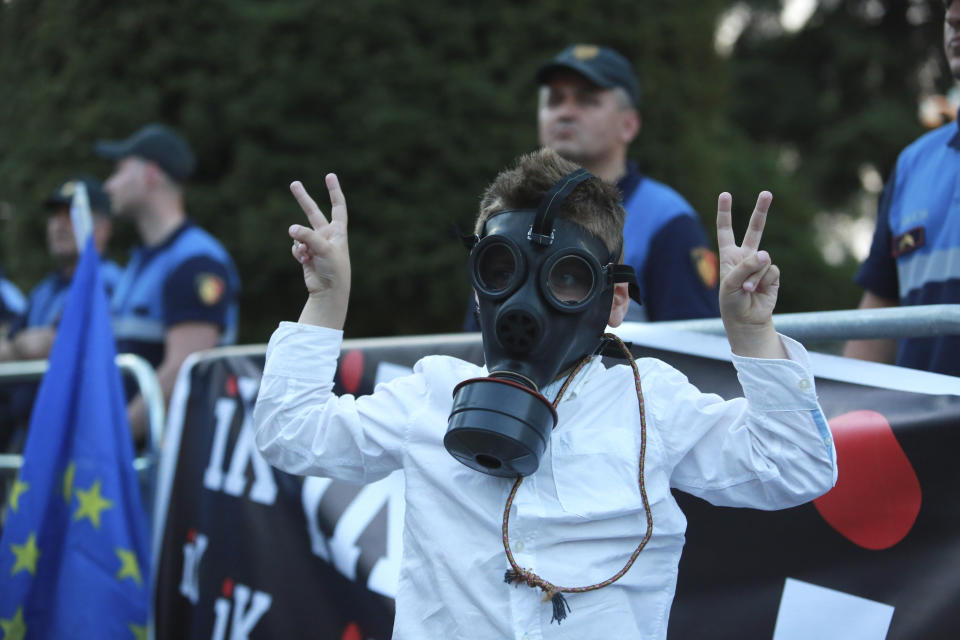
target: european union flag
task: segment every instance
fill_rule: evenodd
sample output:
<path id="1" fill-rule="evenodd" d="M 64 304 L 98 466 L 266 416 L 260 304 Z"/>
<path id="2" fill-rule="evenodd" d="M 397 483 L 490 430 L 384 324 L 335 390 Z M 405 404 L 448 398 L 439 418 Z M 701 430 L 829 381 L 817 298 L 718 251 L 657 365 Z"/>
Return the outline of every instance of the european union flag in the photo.
<path id="1" fill-rule="evenodd" d="M 11 492 L 6 524 L 0 539 L 0 636 L 3 640 L 71 638 L 146 638 L 150 593 L 148 528 L 133 462 L 133 450 L 120 374 L 117 368 L 108 305 L 100 274 L 99 259 L 91 236 L 87 242 L 74 276 L 45 374 L 38 391 L 24 453 L 24 463 Z"/>

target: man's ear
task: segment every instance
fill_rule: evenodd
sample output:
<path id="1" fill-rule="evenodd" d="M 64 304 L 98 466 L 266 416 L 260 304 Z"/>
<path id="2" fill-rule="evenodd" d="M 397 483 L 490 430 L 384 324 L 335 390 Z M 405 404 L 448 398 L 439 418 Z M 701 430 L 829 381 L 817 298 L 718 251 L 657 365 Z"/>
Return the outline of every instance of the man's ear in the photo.
<path id="1" fill-rule="evenodd" d="M 628 310 L 630 301 L 629 292 L 629 283 L 616 283 L 614 286 L 614 296 L 608 323 L 609 327 L 617 327 L 623 322 Z"/>
<path id="2" fill-rule="evenodd" d="M 630 144 L 639 133 L 641 126 L 641 118 L 639 112 L 635 109 L 629 109 L 622 112 L 621 127 L 621 135 L 622 141 L 626 144 Z"/>

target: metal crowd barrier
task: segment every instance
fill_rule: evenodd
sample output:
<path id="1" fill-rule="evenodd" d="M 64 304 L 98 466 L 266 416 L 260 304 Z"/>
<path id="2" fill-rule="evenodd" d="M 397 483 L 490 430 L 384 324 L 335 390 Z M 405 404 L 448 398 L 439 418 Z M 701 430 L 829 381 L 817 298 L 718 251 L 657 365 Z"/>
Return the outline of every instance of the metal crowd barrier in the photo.
<path id="1" fill-rule="evenodd" d="M 116 363 L 122 372 L 128 373 L 134 378 L 147 408 L 148 422 L 148 440 L 144 451 L 134 461 L 134 467 L 143 479 L 155 468 L 160 447 L 165 419 L 165 405 L 159 382 L 151 365 L 143 358 L 134 354 L 125 353 L 116 355 Z M 48 369 L 48 360 L 29 360 L 0 363 L 0 384 L 38 381 Z M 0 453 L 0 477 L 14 477 L 24 462 L 21 454 Z"/>
<path id="2" fill-rule="evenodd" d="M 886 308 L 776 314 L 772 317 L 778 332 L 802 342 L 809 340 L 824 341 L 922 337 L 945 335 L 960 335 L 960 304 L 938 304 Z M 720 318 L 661 322 L 657 325 L 680 330 L 724 335 L 724 329 Z"/>

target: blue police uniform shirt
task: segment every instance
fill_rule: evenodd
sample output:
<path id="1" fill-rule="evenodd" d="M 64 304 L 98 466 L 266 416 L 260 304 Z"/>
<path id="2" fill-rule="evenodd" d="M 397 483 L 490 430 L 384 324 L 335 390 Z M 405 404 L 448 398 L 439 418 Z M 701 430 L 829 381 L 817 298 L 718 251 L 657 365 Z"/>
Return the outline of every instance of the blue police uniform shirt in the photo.
<path id="1" fill-rule="evenodd" d="M 222 245 L 211 235 L 188 220 L 179 227 L 160 246 L 136 248 L 121 276 L 111 301 L 112 323 L 119 353 L 132 353 L 142 356 L 155 367 L 163 361 L 165 350 L 165 336 L 168 327 L 185 322 L 201 322 L 217 325 L 221 332 L 220 345 L 233 344 L 236 340 L 240 279 L 232 260 Z"/>
<path id="2" fill-rule="evenodd" d="M 957 123 L 950 123 L 923 135 L 902 151 L 881 195 L 876 226 L 870 253 L 854 279 L 861 287 L 883 298 L 898 299 L 901 305 L 952 304 L 960 303 L 960 169 L 960 130 Z M 897 365 L 960 376 L 960 335 L 901 339 L 898 343 Z"/>
<path id="3" fill-rule="evenodd" d="M 55 328 L 59 325 L 65 305 L 71 279 L 58 272 L 53 272 L 43 279 L 30 291 L 23 314 L 10 325 L 9 334 L 11 338 L 25 329 L 40 328 Z M 16 385 L 10 391 L 7 399 L 7 412 L 0 422 L 7 420 L 8 424 L 25 426 L 29 420 L 38 383 L 31 382 Z M 121 273 L 120 267 L 112 261 L 102 260 L 100 268 L 107 295 L 111 294 Z"/>
<path id="4" fill-rule="evenodd" d="M 56 327 L 60 322 L 71 280 L 58 271 L 50 274 L 34 287 L 30 292 L 26 312 L 20 321 L 11 327 L 11 336 L 26 328 Z M 121 269 L 115 262 L 108 260 L 102 260 L 100 268 L 107 295 L 111 295 L 120 276 Z"/>
<path id="5" fill-rule="evenodd" d="M 624 262 L 633 267 L 637 275 L 643 305 L 639 308 L 633 300 L 626 319 L 659 321 L 719 316 L 718 289 L 718 263 L 716 255 L 709 247 L 704 230 L 696 213 L 688 202 L 672 188 L 639 172 L 635 163 L 628 161 L 627 174 L 617 183 L 622 193 L 627 216 L 624 227 Z"/>

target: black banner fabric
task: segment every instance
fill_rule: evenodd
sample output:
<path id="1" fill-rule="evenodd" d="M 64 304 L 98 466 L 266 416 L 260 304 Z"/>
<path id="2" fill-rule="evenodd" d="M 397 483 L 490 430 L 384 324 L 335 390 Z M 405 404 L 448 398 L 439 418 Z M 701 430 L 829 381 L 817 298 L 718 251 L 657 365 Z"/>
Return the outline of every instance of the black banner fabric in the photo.
<path id="1" fill-rule="evenodd" d="M 943 638 L 960 637 L 960 512 L 955 503 L 960 486 L 955 452 L 960 451 L 960 393 L 916 393 L 817 377 L 817 388 L 837 446 L 841 477 L 835 489 L 815 502 L 779 512 L 718 508 L 679 492 L 675 494 L 690 522 L 670 624 L 670 639 Z M 288 475 L 268 467 L 254 447 L 251 415 L 263 364 L 263 350 L 226 348 L 193 361 L 183 371 L 174 396 L 161 465 L 155 520 L 155 637 L 159 639 L 327 638 L 338 640 L 389 639 L 400 551 L 403 503 L 401 474 L 365 487 Z M 425 338 L 345 342 L 335 386 L 336 393 L 368 394 L 377 381 L 403 373 L 424 354 L 445 353 L 476 362 L 483 360 L 478 336 L 438 336 Z M 700 388 L 729 398 L 741 392 L 729 361 L 636 345 L 636 355 L 658 357 L 681 369 Z"/>

